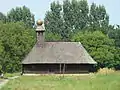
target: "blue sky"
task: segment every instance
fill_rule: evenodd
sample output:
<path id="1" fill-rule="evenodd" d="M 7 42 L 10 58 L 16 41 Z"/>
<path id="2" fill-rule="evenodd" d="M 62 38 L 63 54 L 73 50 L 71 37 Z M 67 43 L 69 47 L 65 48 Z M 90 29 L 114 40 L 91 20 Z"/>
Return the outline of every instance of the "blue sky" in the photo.
<path id="1" fill-rule="evenodd" d="M 17 6 L 22 6 L 24 5 L 30 8 L 31 11 L 35 14 L 35 18 L 38 19 L 43 19 L 45 15 L 45 13 L 48 9 L 49 11 L 50 3 L 57 0 L 35 0 L 36 1 L 32 0 L 9 0 L 11 1 L 5 0 L 1 0 L 0 3 L 1 1 L 0 6 L 0 12 L 2 12 L 6 14 L 11 8 L 15 8 Z M 105 6 L 108 14 L 109 14 L 110 18 L 110 23 L 113 24 L 119 24 L 120 26 L 120 0 L 88 0 L 89 5 L 93 2 L 94 2 L 99 5 L 100 4 Z M 58 0 L 59 2 L 60 1 L 61 2 L 64 0 Z"/>

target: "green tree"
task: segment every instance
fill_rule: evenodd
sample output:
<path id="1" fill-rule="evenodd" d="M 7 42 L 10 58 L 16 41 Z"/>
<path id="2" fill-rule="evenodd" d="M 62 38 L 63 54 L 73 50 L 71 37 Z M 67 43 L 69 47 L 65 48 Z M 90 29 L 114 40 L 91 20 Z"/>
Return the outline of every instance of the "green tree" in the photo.
<path id="1" fill-rule="evenodd" d="M 87 26 L 88 22 L 88 18 L 89 8 L 88 4 L 86 0 L 76 1 L 78 0 L 73 0 L 70 2 L 69 0 L 65 0 L 63 3 L 63 14 L 64 24 L 64 28 L 65 36 L 66 34 L 67 38 L 70 38 L 72 34 L 70 33 L 77 33 L 79 29 L 80 30 L 81 30 Z"/>
<path id="2" fill-rule="evenodd" d="M 94 60 L 98 62 L 98 68 L 109 67 L 109 68 L 114 67 L 114 66 L 116 62 L 114 59 L 115 46 L 114 45 L 114 40 L 110 39 L 109 38 L 109 37 L 104 34 L 103 33 L 99 31 L 94 31 L 96 32 L 80 32 L 74 35 L 72 39 L 72 41 L 78 41 L 78 42 L 80 41 L 83 45 L 93 58 Z"/>
<path id="3" fill-rule="evenodd" d="M 6 16 L 2 13 L 0 11 L 0 21 L 4 22 L 5 24 L 6 20 Z"/>
<path id="4" fill-rule="evenodd" d="M 116 47 L 120 47 L 120 27 L 118 25 L 118 27 L 114 29 L 115 28 L 110 29 L 108 33 L 108 36 L 116 41 L 115 42 Z"/>
<path id="5" fill-rule="evenodd" d="M 46 31 L 45 36 L 46 41 L 61 41 L 61 37 L 62 38 L 59 34 L 57 34 L 50 32 L 49 33 L 47 32 Z"/>
<path id="6" fill-rule="evenodd" d="M 61 15 L 62 8 L 60 4 L 58 3 L 60 2 L 55 2 L 51 3 L 51 11 L 48 11 L 46 14 L 45 21 L 44 19 L 45 23 L 46 32 L 52 32 L 52 33 L 61 35 L 61 34 L 63 30 L 63 21 Z M 59 27 L 59 28 L 58 29 L 58 27 Z"/>
<path id="7" fill-rule="evenodd" d="M 96 31 L 96 30 L 100 30 L 104 33 L 107 34 L 108 30 L 109 22 L 109 17 L 104 6 L 102 5 L 103 6 L 100 5 L 98 6 L 94 3 L 93 2 L 90 8 L 89 21 L 89 28 L 90 26 L 91 30 Z"/>
<path id="8" fill-rule="evenodd" d="M 74 27 L 76 30 L 80 30 L 86 27 L 88 23 L 88 20 L 89 8 L 88 4 L 86 0 L 82 0 L 78 1 L 76 0 L 72 0 L 72 9 L 73 13 L 72 16 L 73 14 Z"/>
<path id="9" fill-rule="evenodd" d="M 63 16 L 65 23 L 68 28 L 69 29 L 73 31 L 76 30 L 80 30 L 87 26 L 88 20 L 89 7 L 87 1 L 86 0 L 76 1 L 78 0 L 73 0 L 70 2 L 69 0 L 65 0 L 63 3 Z"/>
<path id="10" fill-rule="evenodd" d="M 7 15 L 7 18 L 8 22 L 20 22 L 18 21 L 24 22 L 27 27 L 33 28 L 33 27 L 35 23 L 34 19 L 34 15 L 31 13 L 30 9 L 25 6 L 21 7 L 16 7 L 14 10 L 14 8 L 9 11 Z"/>
<path id="11" fill-rule="evenodd" d="M 114 64 L 115 69 L 120 70 L 120 48 L 117 47 L 115 53 L 115 60 L 116 62 Z"/>
<path id="12" fill-rule="evenodd" d="M 10 23 L 2 24 L 1 22 L 0 27 L 0 34 L 1 40 L 0 38 L 2 49 L 2 53 L 0 53 L 0 61 L 2 68 L 3 71 L 6 72 L 11 72 L 20 71 L 21 69 L 21 62 L 25 56 L 31 49 L 35 43 L 35 31 L 30 29 L 27 29 L 23 23 L 18 22 L 16 23 Z"/>

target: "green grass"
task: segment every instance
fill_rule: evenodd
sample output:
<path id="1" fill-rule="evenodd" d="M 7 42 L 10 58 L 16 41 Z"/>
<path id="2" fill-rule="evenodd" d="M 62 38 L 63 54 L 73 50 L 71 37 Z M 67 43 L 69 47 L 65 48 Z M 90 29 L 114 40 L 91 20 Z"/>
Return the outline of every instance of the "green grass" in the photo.
<path id="1" fill-rule="evenodd" d="M 20 73 L 5 73 L 4 76 L 4 78 L 12 77 L 16 76 L 20 76 Z"/>
<path id="2" fill-rule="evenodd" d="M 58 76 L 53 75 L 47 76 L 21 76 L 21 77 L 14 80 L 9 81 L 1 90 L 120 90 L 120 72 L 115 72 L 115 73 L 104 75 L 97 74 L 93 75 L 85 76 L 65 76 L 65 77 L 60 79 L 60 77 Z"/>

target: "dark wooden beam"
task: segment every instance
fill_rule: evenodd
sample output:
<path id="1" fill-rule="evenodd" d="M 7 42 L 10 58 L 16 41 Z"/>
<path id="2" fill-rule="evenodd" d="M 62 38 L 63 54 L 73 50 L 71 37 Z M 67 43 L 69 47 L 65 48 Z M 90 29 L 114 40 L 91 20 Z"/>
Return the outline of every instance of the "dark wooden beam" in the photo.
<path id="1" fill-rule="evenodd" d="M 60 62 L 60 67 L 59 68 L 60 72 L 59 72 L 61 75 L 61 64 Z"/>
<path id="2" fill-rule="evenodd" d="M 65 64 L 64 62 L 63 69 L 63 76 L 65 72 Z"/>

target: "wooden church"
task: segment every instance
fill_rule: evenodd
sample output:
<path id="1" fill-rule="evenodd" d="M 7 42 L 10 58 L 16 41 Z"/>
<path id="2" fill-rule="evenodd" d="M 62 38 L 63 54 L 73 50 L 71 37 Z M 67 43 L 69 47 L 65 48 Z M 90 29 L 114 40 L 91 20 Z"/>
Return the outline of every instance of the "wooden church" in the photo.
<path id="1" fill-rule="evenodd" d="M 37 32 L 37 41 L 35 45 L 32 49 L 31 51 L 25 58 L 22 62 L 22 68 L 23 66 L 22 73 L 27 73 L 48 74 L 52 73 L 57 74 L 63 73 L 70 74 L 78 73 L 76 74 L 82 73 L 86 73 L 90 72 L 93 68 L 93 67 L 96 63 L 88 53 L 85 49 L 80 42 L 45 42 L 44 38 L 45 36 L 45 30 L 42 24 L 43 24 L 43 22 L 39 20 L 37 22 L 36 34 Z"/>

